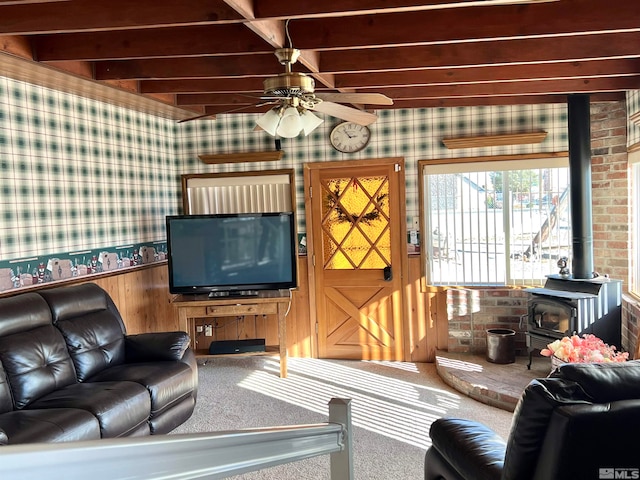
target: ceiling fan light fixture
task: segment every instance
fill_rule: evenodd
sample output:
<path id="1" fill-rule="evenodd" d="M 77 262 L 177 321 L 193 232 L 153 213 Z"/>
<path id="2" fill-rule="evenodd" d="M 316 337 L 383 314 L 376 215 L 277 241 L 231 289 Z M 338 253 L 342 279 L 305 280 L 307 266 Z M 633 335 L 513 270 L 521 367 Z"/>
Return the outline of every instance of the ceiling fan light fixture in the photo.
<path id="1" fill-rule="evenodd" d="M 324 122 L 324 120 L 315 115 L 311 111 L 303 110 L 300 115 L 302 126 L 305 136 L 309 135 L 315 129 Z"/>
<path id="2" fill-rule="evenodd" d="M 257 125 L 272 136 L 276 136 L 276 132 L 278 128 L 281 118 L 281 116 L 279 112 L 280 108 L 278 107 L 269 110 L 261 116 L 260 116 L 256 122 Z"/>
<path id="3" fill-rule="evenodd" d="M 297 136 L 301 131 L 303 127 L 303 123 L 297 108 L 293 106 L 287 106 L 282 113 L 282 117 L 276 131 L 277 135 L 286 138 L 292 138 Z"/>

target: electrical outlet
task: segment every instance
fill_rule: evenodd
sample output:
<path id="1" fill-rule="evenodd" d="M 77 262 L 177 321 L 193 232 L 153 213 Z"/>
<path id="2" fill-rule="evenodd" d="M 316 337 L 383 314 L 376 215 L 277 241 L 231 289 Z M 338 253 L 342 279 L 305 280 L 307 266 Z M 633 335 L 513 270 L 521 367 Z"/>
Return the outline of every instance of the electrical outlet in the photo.
<path id="1" fill-rule="evenodd" d="M 204 326 L 202 325 L 197 325 L 196 328 L 196 332 L 198 333 L 202 333 L 204 329 Z"/>
<path id="2" fill-rule="evenodd" d="M 213 330 L 212 325 L 206 325 L 205 328 L 205 336 L 212 336 L 213 334 Z"/>

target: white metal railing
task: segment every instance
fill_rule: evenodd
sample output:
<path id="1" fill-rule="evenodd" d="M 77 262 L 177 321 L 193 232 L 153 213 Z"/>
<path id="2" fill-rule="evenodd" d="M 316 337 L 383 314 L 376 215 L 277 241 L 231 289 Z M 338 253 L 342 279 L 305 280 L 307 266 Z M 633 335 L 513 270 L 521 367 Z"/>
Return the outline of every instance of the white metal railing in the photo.
<path id="1" fill-rule="evenodd" d="M 333 398 L 329 403 L 329 423 L 287 426 L 183 435 L 162 435 L 147 437 L 108 439 L 91 441 L 45 444 L 29 444 L 0 447 L 0 478 L 15 480 L 38 480 L 49 478 L 104 480 L 159 480 L 218 479 L 330 453 L 331 480 L 353 480 L 351 409 L 350 399 Z"/>

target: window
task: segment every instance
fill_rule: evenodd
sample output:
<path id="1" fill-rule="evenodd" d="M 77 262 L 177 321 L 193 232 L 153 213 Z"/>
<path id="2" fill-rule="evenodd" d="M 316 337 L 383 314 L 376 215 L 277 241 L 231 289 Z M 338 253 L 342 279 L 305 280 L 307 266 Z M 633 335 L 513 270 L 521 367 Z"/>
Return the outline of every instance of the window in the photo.
<path id="1" fill-rule="evenodd" d="M 520 156 L 509 156 L 448 161 L 451 163 L 420 162 L 422 174 L 423 232 L 428 232 L 423 240 L 427 283 L 434 285 L 535 285 L 543 283 L 546 275 L 558 272 L 558 258 L 571 256 L 571 237 L 569 215 L 569 171 L 567 158 L 536 158 Z"/>

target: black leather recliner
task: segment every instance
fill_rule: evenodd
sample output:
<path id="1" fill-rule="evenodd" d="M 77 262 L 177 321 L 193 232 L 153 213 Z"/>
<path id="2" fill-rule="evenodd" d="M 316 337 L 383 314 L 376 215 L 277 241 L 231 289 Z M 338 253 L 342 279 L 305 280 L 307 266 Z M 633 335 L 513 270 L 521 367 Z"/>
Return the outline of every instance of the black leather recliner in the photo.
<path id="1" fill-rule="evenodd" d="M 515 410 L 509 437 L 505 440 L 483 424 L 463 419 L 443 418 L 436 420 L 430 428 L 431 446 L 427 451 L 425 461 L 425 480 L 455 480 L 544 480 L 567 479 L 639 478 L 640 468 L 640 455 L 635 441 L 640 424 L 640 360 L 621 363 L 565 364 L 552 373 L 549 378 L 533 380 L 526 388 Z"/>
<path id="2" fill-rule="evenodd" d="M 93 283 L 20 294 L 0 300 L 0 445 L 33 442 L 54 442 L 166 433 L 188 419 L 194 410 L 197 391 L 197 367 L 194 353 L 189 347 L 189 336 L 184 332 L 168 332 L 128 335 L 118 310 L 106 291 Z"/>

